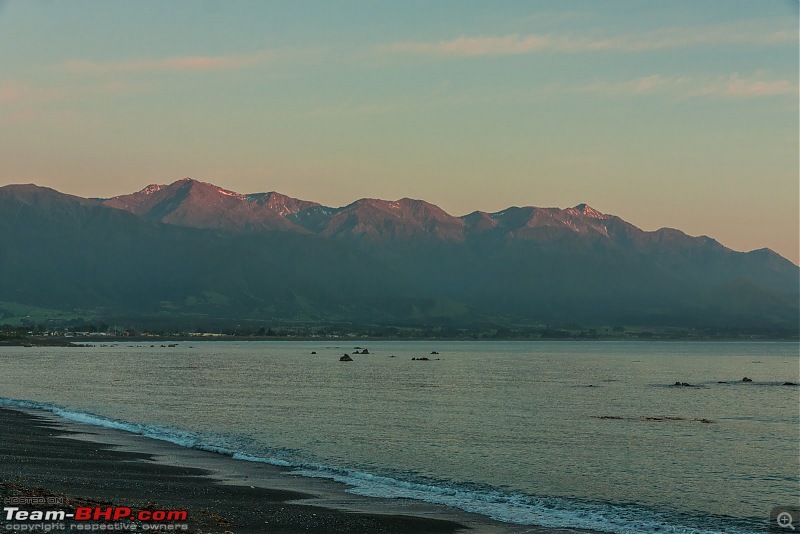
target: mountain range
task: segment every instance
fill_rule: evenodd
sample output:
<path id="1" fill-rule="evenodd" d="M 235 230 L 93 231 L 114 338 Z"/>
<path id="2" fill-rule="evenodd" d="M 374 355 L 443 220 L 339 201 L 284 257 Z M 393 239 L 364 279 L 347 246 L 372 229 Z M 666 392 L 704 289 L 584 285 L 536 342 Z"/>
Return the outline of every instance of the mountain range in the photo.
<path id="1" fill-rule="evenodd" d="M 737 253 L 708 237 L 694 237 L 667 227 L 650 233 L 583 203 L 571 208 L 510 207 L 495 213 L 476 211 L 458 218 L 428 202 L 406 198 L 395 201 L 361 199 L 339 208 L 274 193 L 241 194 L 188 178 L 166 185 L 150 185 L 135 193 L 107 199 L 77 197 L 34 185 L 11 185 L 0 188 L 0 228 L 5 242 L 0 250 L 0 322 L 22 309 L 58 310 L 90 317 L 145 321 L 176 320 L 190 327 L 221 320 L 325 322 L 390 325 L 552 324 L 625 325 L 775 329 L 797 335 L 800 268 L 768 249 Z"/>

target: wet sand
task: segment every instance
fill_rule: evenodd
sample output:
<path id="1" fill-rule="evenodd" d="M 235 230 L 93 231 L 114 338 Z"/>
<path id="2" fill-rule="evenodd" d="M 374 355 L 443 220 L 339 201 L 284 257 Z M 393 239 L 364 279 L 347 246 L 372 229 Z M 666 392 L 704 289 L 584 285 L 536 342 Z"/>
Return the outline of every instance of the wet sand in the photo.
<path id="1" fill-rule="evenodd" d="M 189 518 L 176 524 L 188 524 L 189 531 L 200 533 L 320 532 L 365 533 L 441 533 L 462 532 L 485 533 L 507 532 L 549 533 L 578 531 L 511 525 L 446 507 L 402 499 L 375 499 L 347 493 L 345 484 L 290 475 L 287 469 L 260 463 L 235 460 L 228 456 L 191 449 L 125 432 L 66 421 L 48 413 L 29 410 L 0 408 L 0 497 L 47 496 L 63 499 L 61 505 L 17 505 L 23 510 L 73 510 L 79 506 L 126 506 L 135 511 L 187 509 Z M 12 523 L 3 517 L 0 530 Z"/>

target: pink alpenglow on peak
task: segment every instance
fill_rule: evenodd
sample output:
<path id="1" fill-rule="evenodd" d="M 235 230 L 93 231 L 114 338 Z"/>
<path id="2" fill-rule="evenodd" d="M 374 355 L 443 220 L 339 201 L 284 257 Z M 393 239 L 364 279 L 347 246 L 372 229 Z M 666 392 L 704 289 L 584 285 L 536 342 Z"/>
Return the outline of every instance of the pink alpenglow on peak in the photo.
<path id="1" fill-rule="evenodd" d="M 160 190 L 164 187 L 166 187 L 164 185 L 156 184 L 150 184 L 140 191 L 140 193 L 146 194 L 148 195 L 156 192 Z"/>
<path id="2" fill-rule="evenodd" d="M 611 216 L 602 213 L 585 203 L 581 203 L 574 207 L 566 210 L 569 213 L 575 215 L 580 215 L 591 218 L 600 219 L 607 219 Z"/>
<path id="3" fill-rule="evenodd" d="M 179 226 L 216 229 L 231 232 L 268 232 L 277 231 L 368 242 L 390 241 L 431 243 L 437 241 L 464 243 L 471 240 L 508 239 L 552 244 L 577 237 L 628 243 L 634 238 L 642 243 L 663 240 L 695 242 L 697 238 L 683 235 L 672 235 L 668 229 L 648 233 L 613 215 L 605 214 L 585 203 L 564 209 L 554 207 L 514 206 L 492 213 L 477 211 L 456 218 L 434 204 L 421 200 L 405 198 L 390 201 L 373 198 L 363 198 L 341 207 L 324 206 L 316 202 L 291 197 L 274 191 L 243 194 L 189 178 L 184 178 L 167 185 L 150 184 L 139 192 L 99 201 L 108 207 L 122 209 L 155 221 Z"/>
<path id="4" fill-rule="evenodd" d="M 103 201 L 106 206 L 125 210 L 152 220 L 183 226 L 201 228 L 213 228 L 230 231 L 289 231 L 306 233 L 306 230 L 268 207 L 249 201 L 245 195 L 224 189 L 213 184 L 185 178 L 168 185 L 152 185 L 136 193 L 116 197 Z"/>

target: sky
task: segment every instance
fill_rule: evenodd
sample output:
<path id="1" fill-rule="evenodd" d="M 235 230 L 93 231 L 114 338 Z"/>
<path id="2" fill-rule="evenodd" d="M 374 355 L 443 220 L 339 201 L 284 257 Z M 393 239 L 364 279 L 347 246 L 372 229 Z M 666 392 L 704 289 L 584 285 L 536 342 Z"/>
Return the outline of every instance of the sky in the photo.
<path id="1" fill-rule="evenodd" d="M 574 1 L 369 0 L 271 1 L 208 0 L 143 2 L 0 0 L 0 184 L 33 183 L 80 196 L 108 197 L 190 177 L 243 193 L 274 191 L 339 207 L 360 198 L 422 198 L 457 216 L 477 210 L 498 211 L 509 206 L 570 207 L 583 202 L 648 230 L 671 226 L 692 235 L 708 235 L 737 251 L 769 247 L 797 264 L 800 259 L 800 192 L 798 182 L 798 0 Z"/>

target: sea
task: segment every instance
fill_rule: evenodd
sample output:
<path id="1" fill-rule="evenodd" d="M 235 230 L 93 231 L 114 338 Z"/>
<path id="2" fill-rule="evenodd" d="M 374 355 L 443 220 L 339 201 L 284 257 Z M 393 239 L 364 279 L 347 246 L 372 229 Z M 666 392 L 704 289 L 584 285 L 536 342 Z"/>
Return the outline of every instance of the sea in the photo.
<path id="1" fill-rule="evenodd" d="M 773 506 L 800 506 L 800 387 L 784 383 L 800 383 L 800 354 L 797 342 L 542 342 L 363 341 L 355 338 L 314 341 L 264 342 L 181 341 L 174 346 L 161 342 L 117 342 L 77 348 L 0 347 L 0 405 L 41 409 L 70 420 L 123 430 L 189 447 L 218 452 L 246 462 L 261 462 L 290 467 L 295 474 L 344 482 L 352 493 L 389 499 L 401 497 L 442 504 L 514 524 L 588 529 L 603 532 L 745 533 L 770 531 L 769 515 Z M 347 352 L 354 361 L 338 361 Z"/>

